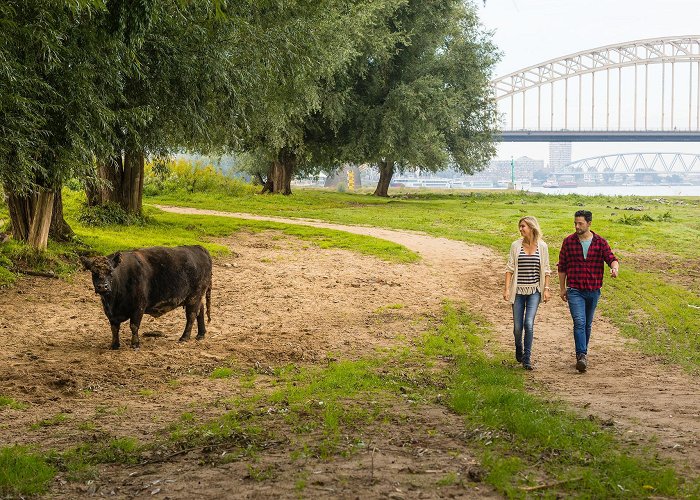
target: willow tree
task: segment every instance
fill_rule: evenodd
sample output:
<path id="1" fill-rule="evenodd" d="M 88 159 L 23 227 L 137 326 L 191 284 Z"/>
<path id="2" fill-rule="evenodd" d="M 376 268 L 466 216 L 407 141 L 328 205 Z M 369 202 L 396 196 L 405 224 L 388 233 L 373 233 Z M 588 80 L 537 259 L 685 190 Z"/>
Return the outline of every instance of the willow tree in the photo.
<path id="1" fill-rule="evenodd" d="M 99 44 L 89 23 L 91 16 L 105 6 L 99 1 L 54 2 L 27 0 L 0 2 L 0 17 L 2 21 L 3 42 L 0 46 L 0 120 L 3 124 L 3 133 L 0 137 L 0 176 L 8 201 L 13 237 L 40 249 L 46 247 L 49 233 L 52 228 L 57 238 L 64 237 L 71 231 L 63 220 L 60 190 L 62 182 L 69 177 L 82 172 L 98 142 L 106 110 L 95 74 L 104 69 L 101 76 L 109 80 L 109 61 L 99 56 Z"/>
<path id="2" fill-rule="evenodd" d="M 254 27 L 255 37 L 260 40 L 259 53 L 250 54 L 245 66 L 260 68 L 259 74 L 263 75 L 263 84 L 246 88 L 246 94 L 263 108 L 250 107 L 244 115 L 246 127 L 241 137 L 239 148 L 252 153 L 259 162 L 253 174 L 257 174 L 265 186 L 264 190 L 273 193 L 290 194 L 292 176 L 315 169 L 309 158 L 310 152 L 305 143 L 307 137 L 309 121 L 316 121 L 318 116 L 330 123 L 336 123 L 342 113 L 343 97 L 338 93 L 336 81 L 343 80 L 357 58 L 368 56 L 367 46 L 386 48 L 392 46 L 387 40 L 393 36 L 387 26 L 387 21 L 406 0 L 332 0 L 327 2 L 300 1 L 267 9 L 266 16 Z M 289 44 L 290 35 L 294 42 Z"/>
<path id="3" fill-rule="evenodd" d="M 150 153 L 165 153 L 181 148 L 201 130 L 205 118 L 201 108 L 194 103 L 202 103 L 201 87 L 209 82 L 208 73 L 216 74 L 217 64 L 210 64 L 210 55 L 217 54 L 216 47 L 207 46 L 208 30 L 206 25 L 213 16 L 214 3 L 209 1 L 189 2 L 173 2 L 162 0 L 147 0 L 136 4 L 128 0 L 114 0 L 107 3 L 107 8 L 96 18 L 95 23 L 105 39 L 118 53 L 115 69 L 119 75 L 106 90 L 112 121 L 106 135 L 112 148 L 97 153 L 97 174 L 88 184 L 88 204 L 93 205 L 114 202 L 130 213 L 141 213 L 145 157 Z"/>
<path id="4" fill-rule="evenodd" d="M 408 34 L 398 41 L 388 57 L 379 57 L 366 60 L 366 67 L 354 84 L 347 118 L 338 134 L 345 157 L 357 163 L 377 164 L 380 176 L 374 195 L 387 196 L 392 176 L 396 170 L 417 167 L 425 171 L 437 171 L 451 166 L 468 174 L 483 169 L 495 152 L 494 137 L 497 130 L 497 110 L 491 93 L 490 78 L 499 54 L 479 23 L 474 7 L 460 0 L 410 0 L 392 19 L 393 29 Z"/>

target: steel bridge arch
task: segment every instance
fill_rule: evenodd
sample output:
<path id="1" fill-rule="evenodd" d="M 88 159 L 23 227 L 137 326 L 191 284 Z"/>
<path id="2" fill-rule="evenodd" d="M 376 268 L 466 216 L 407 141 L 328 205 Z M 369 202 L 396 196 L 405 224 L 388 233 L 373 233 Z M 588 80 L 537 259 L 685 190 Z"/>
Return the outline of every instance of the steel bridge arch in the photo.
<path id="1" fill-rule="evenodd" d="M 574 161 L 562 167 L 555 173 L 564 174 L 579 170 L 586 173 L 623 173 L 650 172 L 674 174 L 700 173 L 700 154 L 688 153 L 659 152 L 655 153 L 641 152 L 639 153 L 622 153 L 590 157 Z"/>
<path id="2" fill-rule="evenodd" d="M 492 80 L 496 100 L 500 100 L 515 94 L 544 85 L 576 76 L 604 70 L 635 66 L 641 64 L 657 64 L 679 62 L 700 62 L 700 35 L 688 35 L 688 36 L 645 39 L 610 45 L 579 52 L 531 66 Z"/>
<path id="3" fill-rule="evenodd" d="M 502 112 L 502 140 L 532 141 L 585 140 L 700 140 L 700 35 L 686 35 L 632 41 L 590 49 L 540 63 L 492 80 L 493 97 Z"/>

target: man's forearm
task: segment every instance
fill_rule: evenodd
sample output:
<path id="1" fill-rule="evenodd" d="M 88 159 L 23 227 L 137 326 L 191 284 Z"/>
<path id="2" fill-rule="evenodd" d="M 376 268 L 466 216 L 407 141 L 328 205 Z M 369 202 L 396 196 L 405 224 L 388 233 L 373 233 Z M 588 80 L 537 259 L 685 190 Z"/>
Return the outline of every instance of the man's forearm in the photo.
<path id="1" fill-rule="evenodd" d="M 559 276 L 560 292 L 564 292 L 566 289 L 566 279 L 567 275 L 563 272 L 559 272 L 558 275 Z"/>

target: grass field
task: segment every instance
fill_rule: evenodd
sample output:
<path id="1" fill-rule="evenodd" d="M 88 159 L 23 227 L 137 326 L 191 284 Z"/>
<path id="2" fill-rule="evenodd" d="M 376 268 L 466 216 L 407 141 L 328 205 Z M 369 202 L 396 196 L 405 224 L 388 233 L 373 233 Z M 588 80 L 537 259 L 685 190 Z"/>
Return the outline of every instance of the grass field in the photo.
<path id="1" fill-rule="evenodd" d="M 700 198 L 590 197 L 574 195 L 558 196 L 540 194 L 479 192 L 442 194 L 413 192 L 399 193 L 387 200 L 364 194 L 340 193 L 321 190 L 297 190 L 293 196 L 260 196 L 249 192 L 232 196 L 180 191 L 153 196 L 146 202 L 269 215 L 312 218 L 339 223 L 369 225 L 422 231 L 430 234 L 489 246 L 498 250 L 505 256 L 511 241 L 518 237 L 517 222 L 522 215 L 533 215 L 538 218 L 549 246 L 552 263 L 556 263 L 561 240 L 573 231 L 573 213 L 581 207 L 594 212 L 593 230 L 605 237 L 620 259 L 622 272 L 618 280 L 606 279 L 601 311 L 617 325 L 625 335 L 639 339 L 645 352 L 663 357 L 697 374 L 700 369 L 700 278 Z"/>

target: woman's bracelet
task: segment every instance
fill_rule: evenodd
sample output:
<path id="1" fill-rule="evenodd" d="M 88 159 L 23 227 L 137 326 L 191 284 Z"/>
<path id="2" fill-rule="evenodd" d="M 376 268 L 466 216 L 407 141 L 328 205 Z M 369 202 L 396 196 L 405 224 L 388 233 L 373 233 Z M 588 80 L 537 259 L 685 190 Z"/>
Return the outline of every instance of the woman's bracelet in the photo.
<path id="1" fill-rule="evenodd" d="M 551 288 L 547 286 L 543 288 L 546 290 L 551 290 Z"/>

